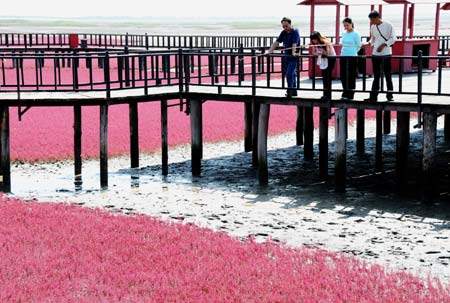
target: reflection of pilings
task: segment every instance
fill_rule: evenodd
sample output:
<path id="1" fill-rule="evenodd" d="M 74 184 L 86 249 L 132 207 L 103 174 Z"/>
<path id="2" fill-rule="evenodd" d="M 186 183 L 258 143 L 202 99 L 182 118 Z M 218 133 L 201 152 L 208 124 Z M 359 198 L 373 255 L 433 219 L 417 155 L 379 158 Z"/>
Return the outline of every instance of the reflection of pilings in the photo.
<path id="1" fill-rule="evenodd" d="M 108 186 L 108 105 L 103 103 L 100 107 L 100 183 L 102 188 Z"/>
<path id="2" fill-rule="evenodd" d="M 82 160 L 81 156 L 82 146 L 82 111 L 80 105 L 75 105 L 73 108 L 74 117 L 74 121 L 73 125 L 74 129 L 74 162 L 75 186 L 80 186 L 82 183 Z"/>
<path id="3" fill-rule="evenodd" d="M 310 107 L 304 107 L 303 112 L 304 110 L 304 156 L 305 160 L 312 160 L 314 156 L 313 146 L 314 142 L 313 143 L 314 137 L 314 130 L 313 111 L 313 107 L 309 106 Z"/>
<path id="4" fill-rule="evenodd" d="M 201 118 L 202 100 L 196 100 L 192 99 L 190 103 L 191 108 L 190 109 L 191 139 L 191 152 L 192 174 L 194 176 L 199 176 L 201 173 L 201 165 L 202 133 L 201 126 L 202 128 Z"/>
<path id="5" fill-rule="evenodd" d="M 260 185 L 266 185 L 268 182 L 268 174 L 267 151 L 268 129 L 269 118 L 270 112 L 270 104 L 261 104 L 259 114 L 259 127 L 257 145 L 258 167 L 258 177 Z"/>
<path id="6" fill-rule="evenodd" d="M 356 146 L 357 154 L 360 155 L 364 154 L 365 150 L 365 110 L 362 110 L 358 109 L 357 111 L 356 132 Z"/>
<path id="7" fill-rule="evenodd" d="M 130 138 L 130 152 L 131 164 L 131 168 L 139 167 L 139 141 L 138 118 L 138 105 L 136 101 L 131 101 L 129 104 L 129 116 Z"/>
<path id="8" fill-rule="evenodd" d="M 320 176 L 322 180 L 326 180 L 328 177 L 328 107 L 320 107 L 319 138 L 319 166 Z"/>
<path id="9" fill-rule="evenodd" d="M 1 122 L 0 120 L 0 138 L 1 136 L 0 143 L 1 144 L 0 155 L 1 183 L 3 192 L 11 192 L 11 183 L 10 160 L 10 138 L 9 107 L 4 105 L 0 107 Z"/>
<path id="10" fill-rule="evenodd" d="M 397 125 L 396 138 L 397 136 L 396 145 L 396 173 L 398 182 L 401 188 L 404 188 L 407 182 L 407 174 L 408 158 L 410 139 L 410 112 L 397 112 Z"/>
<path id="11" fill-rule="evenodd" d="M 168 138 L 167 117 L 167 100 L 163 99 L 162 101 L 161 99 L 161 130 L 162 152 L 162 173 L 164 176 L 168 175 Z"/>
<path id="12" fill-rule="evenodd" d="M 423 148 L 423 155 L 422 166 L 423 174 L 422 178 L 423 194 L 423 199 L 430 202 L 433 197 L 434 190 L 437 186 L 436 185 L 435 170 L 436 166 L 435 161 L 436 151 L 437 113 L 428 113 L 424 113 Z"/>
<path id="13" fill-rule="evenodd" d="M 339 109 L 335 111 L 335 190 L 338 192 L 345 192 L 346 182 L 346 154 L 347 132 L 347 109 Z"/>

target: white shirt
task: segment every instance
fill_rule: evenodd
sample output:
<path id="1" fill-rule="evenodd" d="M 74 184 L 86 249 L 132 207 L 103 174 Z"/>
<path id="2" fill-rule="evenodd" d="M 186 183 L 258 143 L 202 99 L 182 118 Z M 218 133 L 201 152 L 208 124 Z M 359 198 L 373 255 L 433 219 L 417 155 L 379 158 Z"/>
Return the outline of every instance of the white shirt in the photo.
<path id="1" fill-rule="evenodd" d="M 370 44 L 374 47 L 372 55 L 376 56 L 381 56 L 392 55 L 392 47 L 396 40 L 395 33 L 392 24 L 384 20 L 380 25 L 371 25 L 371 37 Z M 388 46 L 385 46 L 381 52 L 376 51 L 378 47 L 384 43 Z M 387 40 L 383 39 L 386 38 Z"/>

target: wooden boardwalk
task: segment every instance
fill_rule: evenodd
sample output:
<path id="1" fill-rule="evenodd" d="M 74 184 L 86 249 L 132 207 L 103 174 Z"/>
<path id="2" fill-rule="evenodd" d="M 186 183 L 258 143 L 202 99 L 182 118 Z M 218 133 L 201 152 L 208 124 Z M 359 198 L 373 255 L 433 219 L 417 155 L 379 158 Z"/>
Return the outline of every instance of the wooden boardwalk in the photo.
<path id="1" fill-rule="evenodd" d="M 333 81 L 333 100 L 322 99 L 321 80 L 302 77 L 299 82 L 299 97 L 287 98 L 280 76 L 261 80 L 256 77 L 266 74 L 256 72 L 256 60 L 253 55 L 251 65 L 251 77 L 244 78 L 244 65 L 240 70 L 239 79 L 227 79 L 228 66 L 225 62 L 225 77 L 210 75 L 212 83 L 200 83 L 201 76 L 191 82 L 190 75 L 189 57 L 185 57 L 186 66 L 179 65 L 173 70 L 164 70 L 169 75 L 164 83 L 159 79 L 160 69 L 156 65 L 156 81 L 149 84 L 148 69 L 144 69 L 144 77 L 135 80 L 140 83 L 133 89 L 135 73 L 133 68 L 133 78 L 115 80 L 115 87 L 111 88 L 108 64 L 103 69 L 105 79 L 104 88 L 90 91 L 86 86 L 78 89 L 78 65 L 72 64 L 73 80 L 73 89 L 49 91 L 34 91 L 33 85 L 21 88 L 21 80 L 16 91 L 0 88 L 1 119 L 0 130 L 1 151 L 0 162 L 2 189 L 10 192 L 9 107 L 19 107 L 19 112 L 24 113 L 31 106 L 71 106 L 74 110 L 74 144 L 75 182 L 82 182 L 81 160 L 81 106 L 100 106 L 100 183 L 102 187 L 108 186 L 108 126 L 108 107 L 117 104 L 129 104 L 130 116 L 130 149 L 131 167 L 139 167 L 138 123 L 138 102 L 161 102 L 161 112 L 162 174 L 168 174 L 167 108 L 171 106 L 185 107 L 190 116 L 191 124 L 191 155 L 193 176 L 201 175 L 201 164 L 203 144 L 202 106 L 204 102 L 222 101 L 241 102 L 245 109 L 245 150 L 252 153 L 253 165 L 258 168 L 258 178 L 261 185 L 269 183 L 269 170 L 267 156 L 268 125 L 271 104 L 295 106 L 297 111 L 297 145 L 303 145 L 305 159 L 313 159 L 314 108 L 320 108 L 319 135 L 319 172 L 322 179 L 327 179 L 329 154 L 328 147 L 329 119 L 335 119 L 335 190 L 345 192 L 346 180 L 347 109 L 357 109 L 357 147 L 359 152 L 364 152 L 365 110 L 376 110 L 376 131 L 375 170 L 382 171 L 382 135 L 390 133 L 391 110 L 397 112 L 397 171 L 400 185 L 408 181 L 406 175 L 411 113 L 417 113 L 417 128 L 423 128 L 424 140 L 422 165 L 424 178 L 421 184 L 425 197 L 432 196 L 436 182 L 435 167 L 437 116 L 445 115 L 445 137 L 450 141 L 450 87 L 445 83 L 450 77 L 450 70 L 444 69 L 434 72 L 424 72 L 419 78 L 414 74 L 394 75 L 394 102 L 383 101 L 384 94 L 380 93 L 379 102 L 371 103 L 361 101 L 368 96 L 372 79 L 358 79 L 354 101 L 340 100 L 341 81 Z M 43 78 L 40 67 L 36 64 L 36 88 Z M 171 73 L 181 70 L 185 70 L 172 78 Z M 203 72 L 201 67 L 193 70 L 198 73 Z M 16 67 L 18 80 L 20 70 Z M 118 63 L 120 78 L 122 72 Z M 169 100 L 179 100 L 174 103 Z"/>

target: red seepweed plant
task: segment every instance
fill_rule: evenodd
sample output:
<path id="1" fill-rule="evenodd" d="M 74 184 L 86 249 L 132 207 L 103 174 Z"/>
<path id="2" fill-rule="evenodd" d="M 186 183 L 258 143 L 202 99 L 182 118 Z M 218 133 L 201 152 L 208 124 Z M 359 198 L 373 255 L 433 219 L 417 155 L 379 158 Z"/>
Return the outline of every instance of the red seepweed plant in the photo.
<path id="1" fill-rule="evenodd" d="M 0 244 L 2 256 L 0 260 L 0 302 L 7 302 L 422 302 L 450 302 L 450 287 L 442 285 L 438 279 L 422 280 L 406 272 L 389 272 L 381 266 L 374 265 L 370 266 L 356 259 L 320 250 L 287 248 L 270 242 L 257 244 L 250 238 L 242 242 L 225 234 L 189 224 L 167 223 L 142 215 L 128 216 L 114 214 L 98 209 L 81 208 L 73 205 L 27 202 L 2 197 L 0 204 Z"/>

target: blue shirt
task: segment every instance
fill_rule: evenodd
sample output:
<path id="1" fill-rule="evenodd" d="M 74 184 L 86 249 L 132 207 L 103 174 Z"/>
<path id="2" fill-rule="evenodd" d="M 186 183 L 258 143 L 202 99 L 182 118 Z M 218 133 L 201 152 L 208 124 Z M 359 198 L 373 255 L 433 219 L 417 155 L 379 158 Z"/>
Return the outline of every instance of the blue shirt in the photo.
<path id="1" fill-rule="evenodd" d="M 283 46 L 285 50 L 285 54 L 286 54 L 292 57 L 291 58 L 287 58 L 296 60 L 295 59 L 292 55 L 292 49 L 293 44 L 299 45 L 300 43 L 300 36 L 299 32 L 296 28 L 292 28 L 292 29 L 289 33 L 283 30 L 280 34 L 276 41 L 279 43 L 283 43 Z"/>
<path id="2" fill-rule="evenodd" d="M 341 52 L 341 56 L 358 56 L 358 54 L 357 54 L 360 49 L 361 45 L 361 37 L 359 33 L 353 30 L 354 31 L 348 32 L 344 32 L 342 35 L 342 44 L 343 46 Z"/>

